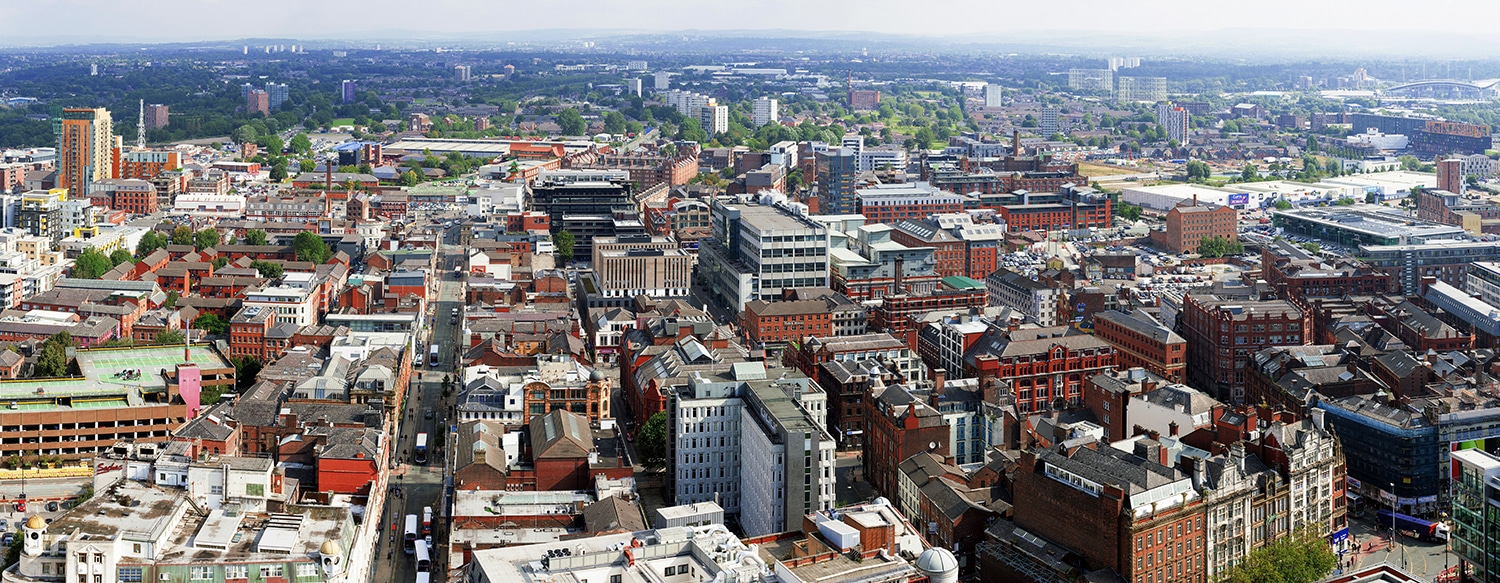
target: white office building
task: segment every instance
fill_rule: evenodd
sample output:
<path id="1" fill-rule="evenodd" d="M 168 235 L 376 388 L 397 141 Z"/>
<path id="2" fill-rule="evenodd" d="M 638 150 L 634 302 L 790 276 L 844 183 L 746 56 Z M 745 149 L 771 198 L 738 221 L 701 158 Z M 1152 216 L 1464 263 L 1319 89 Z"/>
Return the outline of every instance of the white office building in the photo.
<path id="1" fill-rule="evenodd" d="M 671 75 L 669 72 L 660 71 L 653 74 L 653 88 L 657 91 L 664 91 L 669 88 Z"/>
<path id="2" fill-rule="evenodd" d="M 861 149 L 858 154 L 858 166 L 860 171 L 873 171 L 888 167 L 895 170 L 903 170 L 907 167 L 908 155 L 906 150 L 899 148 L 876 147 L 868 149 Z"/>
<path id="3" fill-rule="evenodd" d="M 739 313 L 750 300 L 779 298 L 784 289 L 829 286 L 828 227 L 807 217 L 805 206 L 787 203 L 782 200 L 768 200 L 766 204 L 726 203 L 715 201 L 712 207 L 713 237 L 700 243 L 699 256 L 699 272 L 709 280 L 708 289 Z"/>
<path id="4" fill-rule="evenodd" d="M 318 312 L 316 308 L 317 295 L 310 290 L 301 288 L 285 286 L 276 286 L 247 292 L 242 305 L 249 310 L 264 309 L 272 310 L 278 323 L 290 323 L 300 326 L 312 325 L 317 323 Z"/>
<path id="5" fill-rule="evenodd" d="M 747 536 L 756 536 L 800 529 L 802 516 L 832 507 L 834 500 L 834 440 L 825 428 L 827 396 L 818 385 L 794 369 L 768 369 L 761 362 L 742 362 L 729 365 L 720 374 L 696 376 L 687 387 L 673 393 L 669 406 L 669 473 L 676 505 L 715 501 L 729 515 L 738 515 Z"/>
<path id="6" fill-rule="evenodd" d="M 760 97 L 753 102 L 753 123 L 757 128 L 766 125 L 778 122 L 779 118 L 778 109 L 778 100 L 773 98 L 765 97 Z"/>

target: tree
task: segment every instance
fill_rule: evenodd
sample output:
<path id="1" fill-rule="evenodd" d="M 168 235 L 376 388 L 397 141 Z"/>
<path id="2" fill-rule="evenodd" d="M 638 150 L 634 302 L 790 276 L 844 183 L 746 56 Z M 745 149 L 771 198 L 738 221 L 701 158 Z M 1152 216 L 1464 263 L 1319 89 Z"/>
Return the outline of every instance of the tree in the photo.
<path id="1" fill-rule="evenodd" d="M 1357 200 L 1353 198 L 1346 197 L 1335 200 L 1333 204 L 1337 206 L 1348 206 L 1356 204 Z"/>
<path id="2" fill-rule="evenodd" d="M 1187 176 L 1190 181 L 1201 181 L 1209 179 L 1212 174 L 1211 167 L 1205 162 L 1197 160 L 1193 160 L 1186 163 L 1186 170 Z"/>
<path id="3" fill-rule="evenodd" d="M 179 225 L 174 230 L 169 242 L 174 245 L 192 245 L 194 241 L 194 232 L 190 227 Z"/>
<path id="4" fill-rule="evenodd" d="M 275 164 L 272 168 L 269 175 L 270 180 L 278 182 L 285 180 L 288 175 L 288 166 L 286 161 L 282 159 Z"/>
<path id="5" fill-rule="evenodd" d="M 665 467 L 667 450 L 667 435 L 666 426 L 667 420 L 665 412 L 657 412 L 650 417 L 636 435 L 636 444 L 644 465 L 649 468 L 659 469 Z"/>
<path id="6" fill-rule="evenodd" d="M 164 247 L 168 242 L 165 236 L 154 230 L 145 233 L 139 241 L 135 251 L 136 256 L 143 258 L 156 250 Z"/>
<path id="7" fill-rule="evenodd" d="M 262 367 L 260 360 L 253 356 L 249 355 L 245 355 L 233 360 L 236 371 L 236 386 L 237 390 L 242 392 L 255 384 L 256 378 Z"/>
<path id="8" fill-rule="evenodd" d="M 293 245 L 297 260 L 310 262 L 319 265 L 327 262 L 332 253 L 328 246 L 319 235 L 310 231 L 304 231 L 297 234 L 294 239 Z"/>
<path id="9" fill-rule="evenodd" d="M 1471 188 L 1478 187 L 1480 183 L 1480 177 L 1472 173 L 1465 176 L 1465 182 L 1467 186 Z"/>
<path id="10" fill-rule="evenodd" d="M 34 367 L 32 376 L 40 378 L 66 376 L 68 372 L 68 358 L 66 354 L 66 348 L 72 346 L 72 337 L 65 332 L 60 332 L 43 343 L 37 363 Z"/>
<path id="11" fill-rule="evenodd" d="M 180 330 L 164 330 L 157 333 L 154 339 L 156 344 L 169 345 L 179 345 L 184 343 L 185 339 L 184 333 Z"/>
<path id="12" fill-rule="evenodd" d="M 262 277 L 273 279 L 282 279 L 284 272 L 284 266 L 278 263 L 256 260 L 251 263 L 250 267 L 257 270 Z"/>
<path id="13" fill-rule="evenodd" d="M 575 241 L 575 236 L 570 232 L 565 230 L 559 232 L 554 238 L 554 244 L 557 254 L 565 263 L 571 260 L 573 256 Z"/>
<path id="14" fill-rule="evenodd" d="M 1139 221 L 1142 211 L 1142 207 L 1123 202 L 1122 201 L 1118 207 L 1118 213 L 1121 217 L 1131 221 Z"/>
<path id="15" fill-rule="evenodd" d="M 110 254 L 109 258 L 113 266 L 117 266 L 121 264 L 133 261 L 134 257 L 127 249 L 118 249 Z"/>
<path id="16" fill-rule="evenodd" d="M 109 257 L 92 247 L 87 247 L 77 256 L 71 273 L 72 277 L 83 279 L 97 279 L 105 273 L 109 272 L 114 267 Z"/>
<path id="17" fill-rule="evenodd" d="M 1259 180 L 1260 176 L 1257 167 L 1251 163 L 1247 163 L 1243 168 L 1241 174 L 1241 179 L 1247 182 Z"/>
<path id="18" fill-rule="evenodd" d="M 170 291 L 162 304 L 164 308 L 175 308 L 175 305 L 180 295 L 177 291 Z"/>
<path id="19" fill-rule="evenodd" d="M 304 133 L 299 133 L 291 139 L 290 146 L 295 152 L 306 155 L 311 150 L 311 142 L 308 136 Z"/>
<path id="20" fill-rule="evenodd" d="M 300 172 L 313 172 L 316 168 L 316 162 L 311 159 L 303 159 L 298 162 Z"/>
<path id="21" fill-rule="evenodd" d="M 627 122 L 625 116 L 621 113 L 617 111 L 612 111 L 605 114 L 604 119 L 604 128 L 606 132 L 613 134 L 624 134 L 627 130 Z"/>
<path id="22" fill-rule="evenodd" d="M 1226 573 L 1223 581 L 1230 583 L 1310 583 L 1323 579 L 1338 565 L 1338 559 L 1324 539 L 1309 529 L 1304 528 L 1278 539 L 1270 545 L 1251 552 L 1241 562 Z"/>
<path id="23" fill-rule="evenodd" d="M 194 245 L 196 250 L 202 250 L 217 246 L 220 241 L 220 235 L 216 228 L 205 228 L 194 234 Z"/>
<path id="24" fill-rule="evenodd" d="M 258 229 L 248 229 L 245 234 L 245 245 L 267 245 L 267 235 L 265 231 Z"/>
<path id="25" fill-rule="evenodd" d="M 421 177 L 413 170 L 409 170 L 401 175 L 402 186 L 411 187 L 415 186 L 421 182 Z"/>
<path id="26" fill-rule="evenodd" d="M 228 323 L 214 313 L 206 313 L 197 317 L 193 322 L 193 329 L 207 330 L 211 335 L 222 335 L 227 331 Z"/>
<path id="27" fill-rule="evenodd" d="M 556 121 L 564 135 L 574 136 L 583 135 L 587 128 L 587 124 L 577 110 L 571 108 L 567 108 L 557 115 Z"/>
<path id="28" fill-rule="evenodd" d="M 1198 253 L 1204 257 L 1211 258 L 1217 258 L 1229 255 L 1237 255 L 1244 252 L 1243 245 L 1236 240 L 1214 236 L 1201 238 Z"/>
<path id="29" fill-rule="evenodd" d="M 1292 208 L 1293 206 L 1290 202 L 1283 198 L 1284 199 L 1277 199 L 1273 204 L 1273 208 L 1280 210 L 1287 210 Z"/>
<path id="30" fill-rule="evenodd" d="M 232 140 L 236 143 L 242 145 L 256 141 L 258 134 L 257 130 L 252 126 L 247 124 L 238 127 L 233 132 L 231 136 Z"/>

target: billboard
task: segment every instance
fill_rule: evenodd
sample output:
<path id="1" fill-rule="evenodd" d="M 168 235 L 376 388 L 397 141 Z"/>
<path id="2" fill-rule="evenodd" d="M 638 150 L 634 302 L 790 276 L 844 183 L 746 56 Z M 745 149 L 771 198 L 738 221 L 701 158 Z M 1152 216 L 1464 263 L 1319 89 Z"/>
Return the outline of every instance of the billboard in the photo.
<path id="1" fill-rule="evenodd" d="M 1249 200 L 1249 193 L 1236 193 L 1234 194 L 1229 194 L 1227 200 L 1227 206 L 1239 206 L 1248 204 Z"/>

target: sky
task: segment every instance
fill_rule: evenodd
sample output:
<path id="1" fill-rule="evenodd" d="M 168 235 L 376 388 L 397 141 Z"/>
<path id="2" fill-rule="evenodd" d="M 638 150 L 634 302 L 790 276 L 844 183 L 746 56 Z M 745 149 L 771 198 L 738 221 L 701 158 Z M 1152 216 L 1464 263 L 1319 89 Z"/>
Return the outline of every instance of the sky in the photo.
<path id="1" fill-rule="evenodd" d="M 351 1 L 251 0 L 0 0 L 0 45 L 41 45 L 110 42 L 177 42 L 272 37 L 308 40 L 368 36 L 371 41 L 387 40 L 380 35 L 410 31 L 439 39 L 445 33 L 494 35 L 497 42 L 519 30 L 633 31 L 752 30 L 869 32 L 927 36 L 961 36 L 973 41 L 1058 30 L 1060 34 L 1113 33 L 1133 35 L 1201 35 L 1227 29 L 1246 34 L 1258 29 L 1305 31 L 1313 43 L 1322 34 L 1334 45 L 1341 36 L 1379 30 L 1392 34 L 1390 42 L 1398 46 L 1404 33 L 1454 32 L 1453 17 L 1472 24 L 1500 20 L 1500 3 L 1487 0 L 1364 0 L 1358 3 L 1328 0 L 1260 0 L 1253 2 L 1158 0 L 1021 0 L 756 0 L 744 1 L 688 0 L 355 0 Z"/>

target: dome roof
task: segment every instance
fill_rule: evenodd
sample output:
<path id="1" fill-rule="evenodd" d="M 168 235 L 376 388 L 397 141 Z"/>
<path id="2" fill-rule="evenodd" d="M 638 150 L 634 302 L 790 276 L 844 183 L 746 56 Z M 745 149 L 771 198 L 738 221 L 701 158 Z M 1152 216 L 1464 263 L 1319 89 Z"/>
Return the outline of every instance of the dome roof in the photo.
<path id="1" fill-rule="evenodd" d="M 932 547 L 922 552 L 916 561 L 914 566 L 923 572 L 933 574 L 958 570 L 958 563 L 954 554 L 946 549 L 938 547 Z"/>
<path id="2" fill-rule="evenodd" d="M 320 555 L 329 556 L 341 555 L 341 550 L 335 541 L 330 539 L 324 542 L 319 549 Z"/>
<path id="3" fill-rule="evenodd" d="M 32 530 L 40 530 L 46 528 L 46 523 L 40 515 L 32 515 L 25 523 L 25 528 Z"/>
<path id="4" fill-rule="evenodd" d="M 597 368 L 591 372 L 589 376 L 589 380 L 594 382 L 606 380 L 606 376 L 604 372 Z"/>

